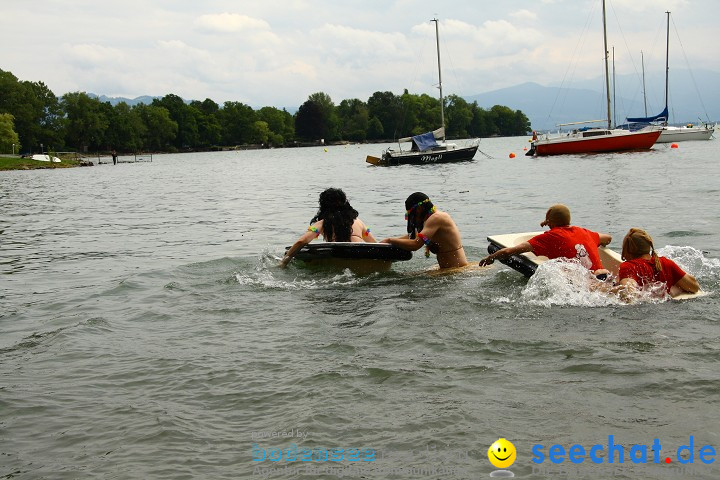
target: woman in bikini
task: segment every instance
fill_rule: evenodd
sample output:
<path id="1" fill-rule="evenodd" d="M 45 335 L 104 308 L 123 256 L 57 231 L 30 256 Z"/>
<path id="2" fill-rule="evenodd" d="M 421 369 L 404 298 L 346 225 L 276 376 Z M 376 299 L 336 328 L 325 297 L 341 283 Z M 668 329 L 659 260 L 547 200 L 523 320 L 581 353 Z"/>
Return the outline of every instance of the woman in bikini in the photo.
<path id="1" fill-rule="evenodd" d="M 420 192 L 415 192 L 408 197 L 405 202 L 407 226 L 407 236 L 385 239 L 381 242 L 391 244 L 407 250 L 414 251 L 426 246 L 426 257 L 430 252 L 437 255 L 438 264 L 440 268 L 450 268 L 467 266 L 468 262 L 463 247 L 459 229 L 449 214 L 437 209 L 430 200 L 428 196 Z"/>
<path id="2" fill-rule="evenodd" d="M 349 203 L 345 194 L 341 189 L 329 188 L 322 192 L 319 197 L 319 208 L 314 218 L 310 221 L 310 225 L 307 230 L 293 245 L 286 253 L 279 266 L 285 267 L 301 248 L 322 235 L 325 241 L 340 242 L 364 242 L 377 243 L 370 230 L 358 217 L 358 213 Z"/>

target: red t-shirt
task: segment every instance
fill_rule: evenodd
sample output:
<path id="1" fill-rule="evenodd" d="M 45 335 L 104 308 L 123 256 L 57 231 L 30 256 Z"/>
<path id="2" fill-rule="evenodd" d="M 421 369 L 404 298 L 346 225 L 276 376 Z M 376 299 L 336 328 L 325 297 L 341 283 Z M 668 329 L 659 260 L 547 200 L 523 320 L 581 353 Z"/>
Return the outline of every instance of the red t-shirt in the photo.
<path id="1" fill-rule="evenodd" d="M 598 248 L 600 242 L 598 233 L 576 226 L 566 226 L 562 227 L 555 227 L 528 240 L 535 255 L 547 257 L 553 259 L 562 257 L 571 259 L 576 258 L 586 267 L 591 270 L 595 270 L 604 268 L 599 257 Z"/>
<path id="2" fill-rule="evenodd" d="M 647 283 L 656 282 L 662 282 L 666 284 L 667 291 L 669 292 L 672 286 L 676 284 L 686 273 L 673 261 L 664 257 L 659 257 L 660 262 L 662 267 L 662 271 L 657 271 L 653 260 L 639 258 L 621 263 L 618 276 L 621 281 L 624 278 L 632 278 L 641 286 Z"/>

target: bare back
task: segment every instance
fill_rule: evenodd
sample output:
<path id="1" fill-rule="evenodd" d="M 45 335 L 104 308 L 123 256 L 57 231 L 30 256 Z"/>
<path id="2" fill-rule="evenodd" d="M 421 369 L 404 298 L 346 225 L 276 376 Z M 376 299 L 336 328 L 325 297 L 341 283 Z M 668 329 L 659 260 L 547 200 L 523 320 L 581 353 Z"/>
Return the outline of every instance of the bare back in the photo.
<path id="1" fill-rule="evenodd" d="M 437 260 L 440 268 L 446 268 L 461 267 L 467 265 L 468 263 L 462 243 L 460 231 L 450 215 L 442 211 L 438 211 L 428 217 L 425 222 L 422 233 L 431 241 L 430 246 L 430 250 L 437 255 Z"/>

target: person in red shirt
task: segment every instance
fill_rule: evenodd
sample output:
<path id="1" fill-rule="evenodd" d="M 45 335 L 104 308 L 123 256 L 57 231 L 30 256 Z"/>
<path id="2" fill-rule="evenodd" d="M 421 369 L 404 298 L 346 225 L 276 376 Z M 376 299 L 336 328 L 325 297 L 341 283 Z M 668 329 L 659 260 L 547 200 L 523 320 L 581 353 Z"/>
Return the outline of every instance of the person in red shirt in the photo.
<path id="1" fill-rule="evenodd" d="M 700 290 L 699 284 L 694 276 L 685 272 L 672 260 L 657 255 L 654 248 L 652 237 L 642 229 L 636 228 L 631 228 L 623 240 L 622 253 L 623 262 L 620 266 L 618 276 L 621 288 L 621 295 L 627 298 L 628 294 L 632 295 L 637 289 L 654 282 L 659 282 L 665 284 L 665 292 L 673 297 L 686 292 L 695 293 Z"/>
<path id="2" fill-rule="evenodd" d="M 600 245 L 604 246 L 610 243 L 613 238 L 608 234 L 600 233 L 588 230 L 584 228 L 570 225 L 571 218 L 569 208 L 561 203 L 552 206 L 547 210 L 545 219 L 540 226 L 549 226 L 550 230 L 534 237 L 527 241 L 512 247 L 506 247 L 480 260 L 480 266 L 489 265 L 493 263 L 495 259 L 507 257 L 526 252 L 532 252 L 536 255 L 545 256 L 551 259 L 560 258 L 578 259 L 580 263 L 589 269 L 599 278 L 604 280 L 609 272 L 603 266 L 599 257 L 598 249 Z"/>

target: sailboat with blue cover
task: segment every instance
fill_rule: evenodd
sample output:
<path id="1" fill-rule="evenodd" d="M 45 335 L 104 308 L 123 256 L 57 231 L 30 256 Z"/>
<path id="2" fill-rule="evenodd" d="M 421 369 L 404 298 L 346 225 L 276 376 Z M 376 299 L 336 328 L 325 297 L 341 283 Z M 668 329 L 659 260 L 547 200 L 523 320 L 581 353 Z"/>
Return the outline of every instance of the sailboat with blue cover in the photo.
<path id="1" fill-rule="evenodd" d="M 628 129 L 632 131 L 642 131 L 661 128 L 661 134 L 656 143 L 671 143 L 680 141 L 697 140 L 709 140 L 712 136 L 716 126 L 705 123 L 699 127 L 692 124 L 678 127 L 668 125 L 669 114 L 668 107 L 669 77 L 669 29 L 670 13 L 668 10 L 667 15 L 666 61 L 665 96 L 665 106 L 663 111 L 655 116 L 645 117 L 627 117 Z"/>
<path id="2" fill-rule="evenodd" d="M 468 161 L 472 160 L 479 147 L 479 141 L 473 141 L 469 146 L 459 147 L 455 144 L 446 142 L 444 123 L 444 99 L 442 91 L 442 83 L 439 42 L 438 19 L 432 19 L 435 23 L 438 66 L 438 72 L 441 114 L 441 127 L 433 131 L 409 137 L 399 138 L 398 143 L 398 149 L 389 148 L 383 152 L 381 157 L 367 156 L 366 161 L 374 165 L 385 166 L 407 164 L 413 164 L 417 165 Z M 410 149 L 403 149 L 402 143 L 410 144 Z"/>

